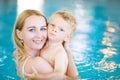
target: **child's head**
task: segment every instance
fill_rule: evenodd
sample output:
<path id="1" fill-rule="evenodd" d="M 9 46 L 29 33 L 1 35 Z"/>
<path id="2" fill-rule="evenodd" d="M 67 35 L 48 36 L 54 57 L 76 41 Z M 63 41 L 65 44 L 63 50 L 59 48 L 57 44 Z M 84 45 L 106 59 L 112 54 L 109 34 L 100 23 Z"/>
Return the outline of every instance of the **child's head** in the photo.
<path id="1" fill-rule="evenodd" d="M 76 20 L 74 16 L 69 12 L 65 10 L 62 10 L 57 12 L 53 15 L 59 14 L 57 15 L 61 16 L 61 18 L 65 20 L 65 21 L 72 26 L 70 26 L 71 32 L 72 35 L 73 33 L 76 29 Z"/>
<path id="2" fill-rule="evenodd" d="M 13 35 L 13 39 L 17 49 L 19 52 L 19 54 L 15 54 L 16 59 L 17 58 L 21 58 L 25 57 L 24 48 L 24 46 L 28 46 L 29 44 L 29 47 L 31 43 L 33 45 L 35 43 L 37 44 L 38 43 L 38 39 L 36 38 L 34 38 L 30 43 L 30 40 L 27 40 L 29 41 L 26 40 L 31 38 L 32 40 L 32 37 L 37 37 L 35 34 L 36 34 L 35 31 L 36 30 L 37 32 L 39 28 L 39 32 L 42 36 L 43 33 L 40 33 L 40 31 L 46 33 L 48 32 L 46 31 L 42 31 L 45 29 L 43 28 L 47 26 L 47 22 L 46 17 L 39 12 L 35 10 L 26 10 L 24 11 L 17 17 L 16 22 L 14 26 Z M 31 35 L 33 36 L 31 37 L 28 36 L 28 35 L 32 36 Z M 40 38 L 39 41 L 40 43 Z M 34 43 L 31 42 L 33 41 Z M 46 34 L 45 36 L 47 36 Z M 45 26 L 42 26 L 43 25 Z M 26 44 L 27 42 L 27 45 Z"/>
<path id="3" fill-rule="evenodd" d="M 62 35 L 57 35 L 60 39 L 61 36 L 64 37 L 65 37 L 66 34 L 70 36 L 68 37 L 71 38 L 73 33 L 76 29 L 76 22 L 75 18 L 72 14 L 67 11 L 63 10 L 59 11 L 58 11 L 51 16 L 49 21 L 48 28 L 48 37 L 49 37 L 50 32 L 55 31 L 55 32 L 58 32 L 59 34 L 62 33 L 60 34 Z M 50 30 L 53 28 L 54 28 L 54 30 Z M 55 26 L 56 27 L 56 31 L 55 30 Z M 54 35 L 54 32 L 53 33 Z"/>

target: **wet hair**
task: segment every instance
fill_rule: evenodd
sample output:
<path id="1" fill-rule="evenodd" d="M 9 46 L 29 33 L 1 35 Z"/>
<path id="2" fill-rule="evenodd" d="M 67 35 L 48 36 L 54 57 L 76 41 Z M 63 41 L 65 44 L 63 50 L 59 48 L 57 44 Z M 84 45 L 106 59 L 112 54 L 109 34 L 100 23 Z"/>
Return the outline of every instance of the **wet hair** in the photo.
<path id="1" fill-rule="evenodd" d="M 19 61 L 25 59 L 26 57 L 25 51 L 24 50 L 24 46 L 22 42 L 21 43 L 21 39 L 18 38 L 16 31 L 17 30 L 21 31 L 22 30 L 26 19 L 31 16 L 34 15 L 45 17 L 44 18 L 46 22 L 46 26 L 47 24 L 47 20 L 45 16 L 38 11 L 36 10 L 24 10 L 17 18 L 14 26 L 13 35 L 13 40 L 16 47 L 16 52 L 15 50 L 14 55 L 15 59 Z"/>

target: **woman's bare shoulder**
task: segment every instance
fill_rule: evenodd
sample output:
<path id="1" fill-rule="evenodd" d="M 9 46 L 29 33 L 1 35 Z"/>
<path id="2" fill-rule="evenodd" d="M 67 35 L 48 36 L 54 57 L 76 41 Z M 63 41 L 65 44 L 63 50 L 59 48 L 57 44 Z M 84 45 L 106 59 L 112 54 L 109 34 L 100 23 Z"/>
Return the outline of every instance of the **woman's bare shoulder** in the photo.
<path id="1" fill-rule="evenodd" d="M 32 59 L 34 60 L 32 61 L 34 65 L 40 65 L 38 66 L 45 65 L 49 65 L 47 61 L 41 57 L 39 56 L 36 57 Z"/>

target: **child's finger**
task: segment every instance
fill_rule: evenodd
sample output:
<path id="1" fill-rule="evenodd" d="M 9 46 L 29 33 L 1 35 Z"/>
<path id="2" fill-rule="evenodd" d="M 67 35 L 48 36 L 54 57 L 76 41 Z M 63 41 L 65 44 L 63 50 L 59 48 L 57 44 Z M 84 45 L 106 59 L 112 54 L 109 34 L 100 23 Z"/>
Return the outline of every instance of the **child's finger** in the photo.
<path id="1" fill-rule="evenodd" d="M 24 76 L 28 78 L 33 78 L 33 74 L 25 73 L 24 72 Z"/>
<path id="2" fill-rule="evenodd" d="M 36 69 L 32 66 L 32 69 L 33 73 L 37 74 L 38 73 Z"/>

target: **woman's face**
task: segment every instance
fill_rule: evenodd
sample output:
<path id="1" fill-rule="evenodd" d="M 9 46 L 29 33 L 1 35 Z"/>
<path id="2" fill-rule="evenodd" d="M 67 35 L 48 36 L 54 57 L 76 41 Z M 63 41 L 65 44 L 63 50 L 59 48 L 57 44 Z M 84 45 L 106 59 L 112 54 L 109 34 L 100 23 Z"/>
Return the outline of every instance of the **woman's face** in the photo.
<path id="1" fill-rule="evenodd" d="M 24 25 L 22 31 L 19 31 L 17 30 L 18 37 L 21 39 L 23 39 L 24 43 L 23 41 L 24 47 L 25 49 L 30 50 L 37 50 L 41 49 L 46 41 L 47 37 L 47 27 L 46 22 L 44 18 L 45 17 L 33 15 L 29 17 L 25 20 Z"/>

